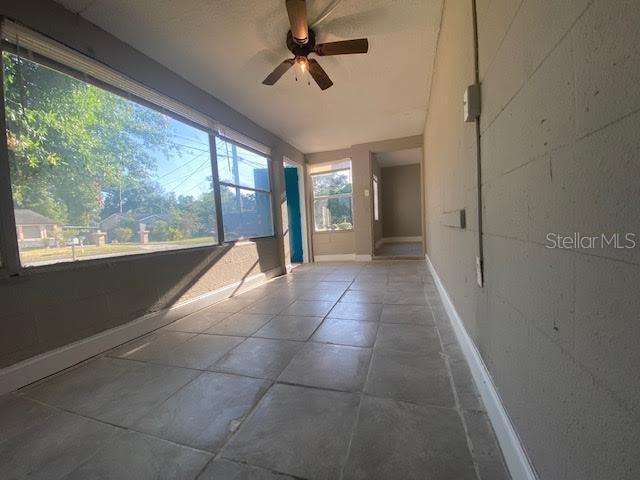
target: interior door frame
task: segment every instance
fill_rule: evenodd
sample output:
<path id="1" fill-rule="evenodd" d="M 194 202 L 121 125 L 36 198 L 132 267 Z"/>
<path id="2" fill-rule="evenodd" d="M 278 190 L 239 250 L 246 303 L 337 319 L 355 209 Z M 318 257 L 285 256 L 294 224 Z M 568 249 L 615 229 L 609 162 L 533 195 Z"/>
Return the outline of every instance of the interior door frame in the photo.
<path id="1" fill-rule="evenodd" d="M 284 156 L 283 169 L 288 166 L 297 168 L 298 180 L 298 188 L 300 207 L 300 216 L 302 240 L 303 252 L 303 263 L 310 263 L 310 244 L 308 232 L 307 205 L 306 187 L 305 182 L 306 170 L 305 165 L 288 158 Z M 291 259 L 287 257 L 286 261 L 287 267 L 291 268 Z M 288 217 L 286 220 L 288 227 Z"/>

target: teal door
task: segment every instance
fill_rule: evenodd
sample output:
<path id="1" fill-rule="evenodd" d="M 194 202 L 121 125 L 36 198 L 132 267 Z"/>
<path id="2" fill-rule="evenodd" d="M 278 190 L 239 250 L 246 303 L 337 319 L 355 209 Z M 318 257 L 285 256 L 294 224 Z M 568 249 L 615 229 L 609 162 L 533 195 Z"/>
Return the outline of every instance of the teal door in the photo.
<path id="1" fill-rule="evenodd" d="M 301 263 L 303 260 L 303 255 L 302 236 L 301 221 L 300 198 L 298 184 L 298 175 L 297 168 L 293 167 L 285 167 L 285 188 L 287 203 L 290 247 L 291 259 L 291 263 Z"/>

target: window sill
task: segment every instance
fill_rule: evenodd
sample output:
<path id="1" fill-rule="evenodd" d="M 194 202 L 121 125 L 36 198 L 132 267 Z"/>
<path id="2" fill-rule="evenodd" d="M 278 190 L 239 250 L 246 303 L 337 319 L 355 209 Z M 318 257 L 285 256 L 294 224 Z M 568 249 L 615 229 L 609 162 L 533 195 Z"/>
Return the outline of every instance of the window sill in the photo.
<path id="1" fill-rule="evenodd" d="M 199 245 L 191 247 L 162 250 L 150 252 L 135 252 L 116 255 L 106 256 L 98 258 L 82 259 L 38 265 L 23 265 L 17 274 L 6 275 L 9 277 L 22 277 L 44 273 L 59 271 L 78 270 L 94 267 L 98 265 L 110 264 L 130 261 L 142 261 L 143 259 L 157 257 L 167 255 L 178 255 L 190 252 L 206 250 L 211 250 L 228 247 L 230 245 L 222 244 L 210 244 L 206 245 Z"/>
<path id="2" fill-rule="evenodd" d="M 255 244 L 259 240 L 266 239 L 270 238 L 275 239 L 277 235 L 273 234 L 269 235 L 255 237 L 236 239 L 238 240 L 225 240 L 224 245 L 234 245 L 251 244 Z"/>

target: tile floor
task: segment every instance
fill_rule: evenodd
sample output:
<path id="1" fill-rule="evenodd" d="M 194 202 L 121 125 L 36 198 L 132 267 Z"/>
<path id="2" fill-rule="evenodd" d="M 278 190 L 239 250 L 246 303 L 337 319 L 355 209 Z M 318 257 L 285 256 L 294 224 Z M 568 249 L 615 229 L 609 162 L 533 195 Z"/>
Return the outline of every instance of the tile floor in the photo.
<path id="1" fill-rule="evenodd" d="M 417 257 L 421 259 L 425 257 L 424 256 L 421 242 L 403 242 L 401 243 L 385 243 L 376 249 L 375 254 L 378 257 L 387 257 L 391 258 L 396 257 Z"/>
<path id="2" fill-rule="evenodd" d="M 189 316 L 72 369 L 0 399 L 0 478 L 89 479 L 366 479 L 499 480 L 509 478 L 489 422 L 426 267 L 422 261 L 300 265 L 293 273 Z"/>

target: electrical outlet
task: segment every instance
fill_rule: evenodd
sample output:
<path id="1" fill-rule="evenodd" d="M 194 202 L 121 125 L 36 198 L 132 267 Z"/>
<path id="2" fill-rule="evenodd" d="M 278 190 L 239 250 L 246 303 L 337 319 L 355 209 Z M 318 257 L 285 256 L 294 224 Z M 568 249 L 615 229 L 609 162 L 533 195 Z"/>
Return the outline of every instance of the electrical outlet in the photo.
<path id="1" fill-rule="evenodd" d="M 483 287 L 483 273 L 482 262 L 479 256 L 476 256 L 476 266 L 477 282 L 479 287 Z"/>

